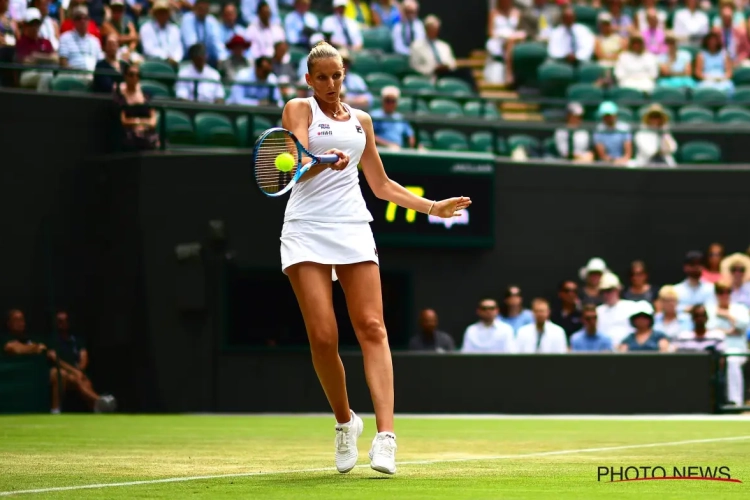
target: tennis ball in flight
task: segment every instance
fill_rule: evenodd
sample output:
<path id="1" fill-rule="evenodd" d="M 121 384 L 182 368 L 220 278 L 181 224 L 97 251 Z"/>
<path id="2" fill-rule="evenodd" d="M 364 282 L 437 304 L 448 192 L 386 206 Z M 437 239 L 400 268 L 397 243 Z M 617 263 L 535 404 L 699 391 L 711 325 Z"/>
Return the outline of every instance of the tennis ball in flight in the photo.
<path id="1" fill-rule="evenodd" d="M 289 153 L 280 153 L 275 159 L 275 165 L 277 169 L 283 172 L 289 172 L 294 168 L 295 164 L 295 160 L 293 156 Z"/>

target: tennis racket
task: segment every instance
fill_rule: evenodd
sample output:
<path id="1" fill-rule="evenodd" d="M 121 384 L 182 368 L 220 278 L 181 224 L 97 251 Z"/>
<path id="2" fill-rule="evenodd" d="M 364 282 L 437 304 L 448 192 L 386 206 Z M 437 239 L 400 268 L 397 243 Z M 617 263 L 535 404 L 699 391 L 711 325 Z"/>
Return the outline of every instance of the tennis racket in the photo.
<path id="1" fill-rule="evenodd" d="M 279 197 L 288 192 L 311 167 L 320 164 L 329 164 L 336 163 L 340 158 L 335 154 L 331 154 L 316 156 L 307 151 L 292 132 L 280 127 L 276 127 L 267 130 L 257 139 L 254 147 L 253 160 L 256 182 L 260 190 L 269 197 Z M 294 157 L 296 164 L 290 171 L 284 172 L 278 169 L 275 164 L 276 158 L 282 153 L 289 153 Z M 302 166 L 303 157 L 310 157 L 311 161 Z"/>

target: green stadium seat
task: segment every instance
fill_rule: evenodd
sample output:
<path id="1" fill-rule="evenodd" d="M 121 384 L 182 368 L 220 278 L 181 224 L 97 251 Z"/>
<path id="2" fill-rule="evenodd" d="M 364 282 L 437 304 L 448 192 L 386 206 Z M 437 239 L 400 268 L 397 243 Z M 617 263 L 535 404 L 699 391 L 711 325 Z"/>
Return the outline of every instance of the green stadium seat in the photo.
<path id="1" fill-rule="evenodd" d="M 153 98 L 166 98 L 171 97 L 172 93 L 169 87 L 162 83 L 156 81 L 146 80 L 141 81 L 141 88 L 143 92 L 149 94 Z"/>
<path id="2" fill-rule="evenodd" d="M 725 123 L 750 124 L 750 110 L 736 106 L 726 106 L 718 111 L 716 115 L 716 121 L 720 123 Z"/>
<path id="3" fill-rule="evenodd" d="M 524 147 L 529 154 L 532 151 L 540 151 L 540 141 L 535 137 L 529 135 L 523 134 L 513 134 L 508 137 L 507 142 L 509 152 L 512 154 L 513 151 L 520 146 Z"/>
<path id="4" fill-rule="evenodd" d="M 186 114 L 182 112 L 169 109 L 165 111 L 166 127 L 166 139 L 169 144 L 175 144 L 192 145 L 196 143 L 196 136 L 191 118 Z"/>
<path id="5" fill-rule="evenodd" d="M 392 41 L 391 32 L 385 27 L 376 27 L 362 30 L 363 48 L 369 50 L 378 50 L 387 53 L 392 52 Z"/>
<path id="6" fill-rule="evenodd" d="M 552 61 L 548 61 L 537 68 L 537 79 L 539 83 L 542 94 L 549 97 L 564 97 L 567 88 L 574 80 L 575 73 L 573 69 L 570 65 Z"/>
<path id="7" fill-rule="evenodd" d="M 533 85 L 537 80 L 537 70 L 547 58 L 547 50 L 546 45 L 538 42 L 527 42 L 514 45 L 512 52 L 515 81 L 519 85 Z"/>
<path id="8" fill-rule="evenodd" d="M 414 99 L 408 96 L 402 96 L 399 100 L 397 108 L 397 112 L 404 114 L 425 114 L 429 113 L 429 109 L 426 103 L 421 99 Z"/>
<path id="9" fill-rule="evenodd" d="M 474 93 L 472 87 L 465 81 L 459 78 L 447 77 L 439 79 L 436 85 L 436 90 L 441 93 L 447 93 L 455 95 L 470 95 Z"/>
<path id="10" fill-rule="evenodd" d="M 195 115 L 195 123 L 196 133 L 199 144 L 213 146 L 237 147 L 238 143 L 237 137 L 232 123 L 228 117 L 219 113 L 207 112 L 202 112 Z"/>
<path id="11" fill-rule="evenodd" d="M 379 94 L 382 89 L 387 86 L 393 86 L 400 87 L 400 81 L 393 74 L 377 72 L 368 74 L 365 78 L 368 88 L 374 95 Z"/>
<path id="12" fill-rule="evenodd" d="M 481 118 L 496 119 L 499 115 L 497 108 L 493 102 L 488 102 L 484 103 L 476 101 L 469 101 L 464 104 L 463 109 L 464 116 L 471 117 Z"/>
<path id="13" fill-rule="evenodd" d="M 641 121 L 646 112 L 650 105 L 642 105 L 638 110 L 637 114 L 638 118 L 638 121 Z M 670 109 L 665 107 L 664 110 L 665 114 L 669 117 L 670 124 L 675 122 L 675 117 L 673 111 Z"/>
<path id="14" fill-rule="evenodd" d="M 434 99 L 427 105 L 431 114 L 434 114 L 448 116 L 463 116 L 463 108 L 458 102 L 446 99 Z"/>
<path id="15" fill-rule="evenodd" d="M 608 91 L 608 98 L 618 103 L 639 103 L 643 101 L 645 96 L 642 92 L 635 89 L 629 88 L 621 88 L 613 88 Z"/>
<path id="16" fill-rule="evenodd" d="M 493 152 L 493 133 L 486 131 L 479 131 L 471 134 L 470 139 L 470 149 L 475 152 L 485 152 L 489 153 Z"/>
<path id="17" fill-rule="evenodd" d="M 404 76 L 410 72 L 411 70 L 408 57 L 398 54 L 386 54 L 381 57 L 380 63 L 382 72 L 391 74 L 399 77 Z"/>
<path id="18" fill-rule="evenodd" d="M 587 83 L 577 83 L 568 86 L 566 90 L 566 96 L 568 100 L 575 101 L 602 101 L 604 98 L 604 93 L 602 89 L 591 84 Z"/>
<path id="19" fill-rule="evenodd" d="M 434 148 L 442 150 L 467 151 L 470 149 L 465 134 L 456 130 L 446 129 L 442 129 L 436 131 L 433 135 L 433 144 Z"/>
<path id="20" fill-rule="evenodd" d="M 732 97 L 732 103 L 739 104 L 750 105 L 750 85 L 745 85 L 743 86 L 735 87 L 735 91 Z"/>
<path id="21" fill-rule="evenodd" d="M 141 64 L 140 67 L 141 78 L 157 81 L 168 85 L 172 85 L 176 79 L 177 75 L 173 67 L 168 63 L 161 61 L 154 60 L 152 61 L 146 61 Z"/>
<path id="22" fill-rule="evenodd" d="M 714 123 L 714 115 L 712 111 L 701 106 L 689 105 L 681 108 L 678 112 L 678 119 L 680 123 L 690 123 L 694 124 L 701 123 Z"/>
<path id="23" fill-rule="evenodd" d="M 638 121 L 636 115 L 631 108 L 624 106 L 618 106 L 618 120 L 630 124 L 634 124 Z"/>
<path id="24" fill-rule="evenodd" d="M 274 126 L 270 120 L 262 116 L 254 115 L 253 118 L 253 133 L 248 136 L 248 116 L 240 116 L 235 120 L 237 140 L 239 147 L 252 147 L 256 139 L 266 130 Z"/>
<path id="25" fill-rule="evenodd" d="M 653 92 L 651 96 L 652 100 L 666 106 L 680 106 L 685 104 L 687 100 L 687 93 L 685 88 L 679 88 L 657 87 Z"/>
<path id="26" fill-rule="evenodd" d="M 732 79 L 735 86 L 746 85 L 750 85 L 750 68 L 744 67 L 734 69 L 733 75 Z"/>
<path id="27" fill-rule="evenodd" d="M 367 76 L 368 74 L 380 71 L 380 64 L 378 55 L 368 51 L 363 50 L 352 56 L 351 71 L 358 74 L 363 77 Z"/>
<path id="28" fill-rule="evenodd" d="M 417 133 L 418 140 L 418 144 L 423 146 L 427 148 L 432 148 L 433 146 L 432 138 L 429 132 L 423 129 L 419 129 Z"/>
<path id="29" fill-rule="evenodd" d="M 508 144 L 505 138 L 501 137 L 498 137 L 496 144 L 497 154 L 501 156 L 509 156 L 509 149 Z"/>
<path id="30" fill-rule="evenodd" d="M 556 142 L 554 137 L 549 137 L 544 139 L 542 143 L 543 152 L 544 156 L 555 158 L 559 158 L 559 154 L 557 148 Z"/>
<path id="31" fill-rule="evenodd" d="M 306 58 L 308 54 L 307 50 L 301 47 L 290 45 L 289 48 L 290 59 L 290 63 L 295 69 L 299 67 L 299 64 L 301 60 Z"/>
<path id="32" fill-rule="evenodd" d="M 89 84 L 79 78 L 71 76 L 60 75 L 53 78 L 51 82 L 51 90 L 59 92 L 89 92 Z"/>
<path id="33" fill-rule="evenodd" d="M 705 163 L 717 163 L 721 161 L 721 151 L 718 145 L 712 142 L 706 141 L 691 141 L 681 145 L 678 152 L 679 160 L 682 163 L 696 164 Z"/>
<path id="34" fill-rule="evenodd" d="M 706 87 L 708 88 L 697 88 L 692 91 L 692 103 L 713 106 L 717 107 L 726 104 L 728 97 L 726 93 L 718 89 Z"/>
<path id="35" fill-rule="evenodd" d="M 426 93 L 435 92 L 435 87 L 432 81 L 429 77 L 413 75 L 403 77 L 402 84 L 402 90 L 412 93 Z"/>
<path id="36" fill-rule="evenodd" d="M 594 7 L 583 5 L 577 5 L 573 7 L 576 17 L 576 22 L 584 25 L 591 29 L 593 33 L 597 33 L 597 17 L 600 11 L 600 9 Z"/>
<path id="37" fill-rule="evenodd" d="M 606 75 L 606 69 L 595 62 L 583 63 L 579 66 L 576 79 L 581 83 L 595 83 Z"/>

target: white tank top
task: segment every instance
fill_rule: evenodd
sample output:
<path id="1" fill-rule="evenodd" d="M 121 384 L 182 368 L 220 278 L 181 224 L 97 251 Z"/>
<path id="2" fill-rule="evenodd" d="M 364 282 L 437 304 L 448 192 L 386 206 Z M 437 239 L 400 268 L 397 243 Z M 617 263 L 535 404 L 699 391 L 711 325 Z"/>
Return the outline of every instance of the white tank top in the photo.
<path id="1" fill-rule="evenodd" d="M 312 111 L 312 121 L 308 129 L 308 149 L 312 154 L 320 155 L 331 149 L 336 148 L 346 153 L 350 159 L 349 165 L 344 170 L 336 171 L 327 168 L 311 179 L 298 183 L 292 188 L 291 195 L 287 204 L 284 221 L 303 220 L 319 222 L 369 222 L 373 220 L 363 198 L 359 184 L 358 166 L 366 144 L 366 135 L 353 110 L 347 106 L 350 117 L 348 121 L 342 122 L 329 119 L 319 107 L 314 97 L 309 97 L 308 101 Z"/>

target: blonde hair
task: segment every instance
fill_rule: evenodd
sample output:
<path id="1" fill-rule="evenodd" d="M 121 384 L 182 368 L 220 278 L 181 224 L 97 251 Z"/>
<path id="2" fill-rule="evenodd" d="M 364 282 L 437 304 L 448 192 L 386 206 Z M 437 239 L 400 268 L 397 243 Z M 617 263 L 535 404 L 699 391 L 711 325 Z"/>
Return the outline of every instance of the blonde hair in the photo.
<path id="1" fill-rule="evenodd" d="M 677 291 L 674 286 L 670 285 L 664 285 L 660 290 L 658 296 L 659 299 L 678 299 Z"/>
<path id="2" fill-rule="evenodd" d="M 312 68 L 315 62 L 322 59 L 333 58 L 337 58 L 343 67 L 343 58 L 337 49 L 325 41 L 321 41 L 314 45 L 310 51 L 307 58 L 307 63 L 308 73 L 312 73 Z"/>

